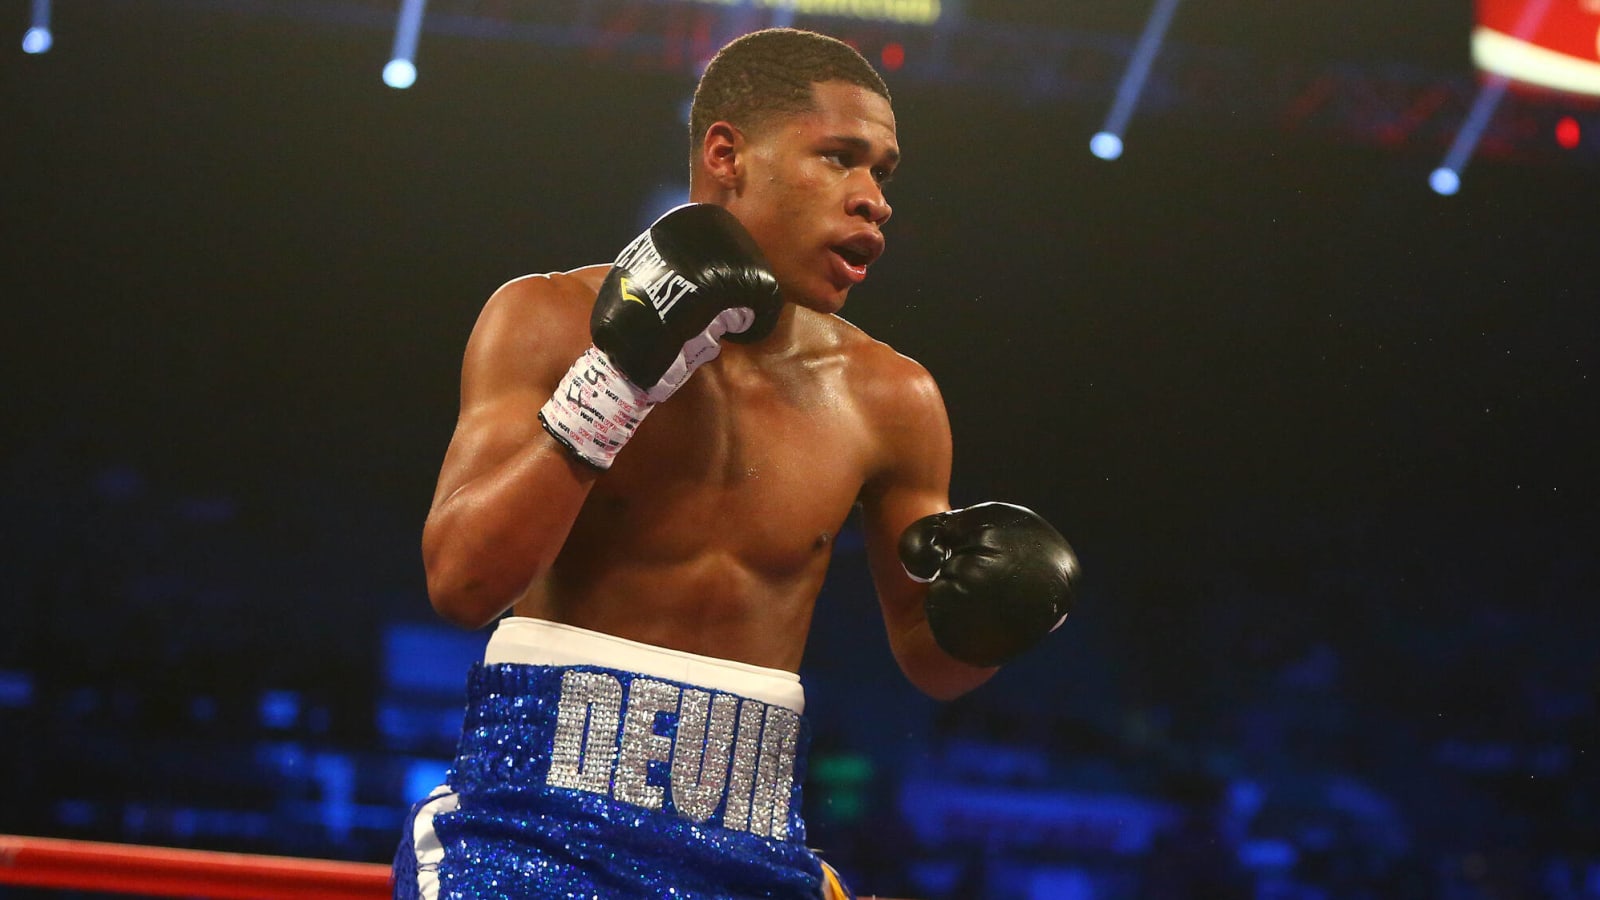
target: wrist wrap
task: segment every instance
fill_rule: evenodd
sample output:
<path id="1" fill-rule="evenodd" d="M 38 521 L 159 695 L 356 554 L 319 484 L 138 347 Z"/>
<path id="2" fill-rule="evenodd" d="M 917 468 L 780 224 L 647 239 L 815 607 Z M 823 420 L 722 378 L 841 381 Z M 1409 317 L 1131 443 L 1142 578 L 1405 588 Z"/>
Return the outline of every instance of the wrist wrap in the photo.
<path id="1" fill-rule="evenodd" d="M 573 365 L 539 413 L 540 422 L 549 434 L 583 462 L 603 471 L 609 469 L 616 455 L 654 405 L 647 392 L 637 387 L 616 368 L 604 352 L 592 346 Z"/>

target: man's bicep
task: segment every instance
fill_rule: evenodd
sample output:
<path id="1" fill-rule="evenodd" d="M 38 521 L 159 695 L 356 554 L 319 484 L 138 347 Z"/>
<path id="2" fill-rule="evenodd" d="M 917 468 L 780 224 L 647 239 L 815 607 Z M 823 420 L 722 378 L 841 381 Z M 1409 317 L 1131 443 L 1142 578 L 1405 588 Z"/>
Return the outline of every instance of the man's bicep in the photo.
<path id="1" fill-rule="evenodd" d="M 462 410 L 443 460 L 435 496 L 435 505 L 479 475 L 499 465 L 542 434 L 537 415 L 543 400 L 539 392 L 523 389 L 479 400 L 469 409 Z"/>
<path id="2" fill-rule="evenodd" d="M 903 376 L 897 381 L 897 389 L 882 399 L 886 412 L 880 443 L 882 453 L 878 470 L 868 484 L 863 496 L 864 504 L 870 502 L 887 527 L 903 517 L 897 526 L 901 530 L 911 521 L 929 513 L 947 509 L 952 457 L 952 439 L 946 408 L 937 386 L 925 369 L 909 360 L 902 360 Z"/>
<path id="3" fill-rule="evenodd" d="M 948 510 L 952 451 L 951 433 L 943 401 L 930 375 L 913 363 L 915 373 L 904 381 L 892 405 L 894 411 L 883 434 L 884 457 L 881 468 L 862 493 L 863 525 L 870 567 L 887 617 L 893 617 L 919 610 L 923 588 L 905 575 L 898 558 L 899 537 L 911 523 L 927 515 Z"/>

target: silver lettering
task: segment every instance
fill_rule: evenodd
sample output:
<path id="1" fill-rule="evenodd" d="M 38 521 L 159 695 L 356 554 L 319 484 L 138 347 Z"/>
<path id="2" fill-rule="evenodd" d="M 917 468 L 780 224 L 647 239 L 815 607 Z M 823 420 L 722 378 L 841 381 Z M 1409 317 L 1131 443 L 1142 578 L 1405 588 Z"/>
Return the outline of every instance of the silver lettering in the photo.
<path id="1" fill-rule="evenodd" d="M 648 783 L 649 765 L 652 761 L 667 762 L 672 749 L 672 740 L 654 732 L 658 713 L 675 711 L 679 704 L 680 690 L 673 685 L 644 678 L 635 678 L 630 685 L 613 795 L 614 799 L 651 809 L 660 809 L 663 801 L 663 788 Z"/>
<path id="2" fill-rule="evenodd" d="M 712 816 L 722 801 L 728 781 L 729 762 L 738 700 L 732 696 L 687 689 L 682 696 L 670 775 L 673 802 L 679 814 L 695 822 L 704 822 Z"/>
<path id="3" fill-rule="evenodd" d="M 563 674 L 547 785 L 604 794 L 609 793 L 612 770 L 615 763 L 619 722 L 623 696 L 621 684 L 615 677 L 602 673 L 568 671 Z"/>
<path id="4" fill-rule="evenodd" d="M 765 709 L 762 704 L 749 700 L 743 700 L 740 705 L 737 730 L 730 775 L 727 801 L 723 825 L 732 830 L 749 831 L 752 796 L 759 762 L 762 724 Z"/>
<path id="5" fill-rule="evenodd" d="M 768 711 L 762 738 L 757 780 L 750 817 L 750 832 L 783 840 L 788 835 L 788 815 L 792 790 L 799 721 L 798 715 L 787 709 L 772 707 Z"/>
<path id="6" fill-rule="evenodd" d="M 722 807 L 724 827 L 787 841 L 801 718 L 793 711 L 734 696 L 678 686 L 644 677 L 635 678 L 626 693 L 619 679 L 606 673 L 567 671 L 562 676 L 547 785 L 611 796 L 618 801 L 650 809 L 663 809 L 668 788 L 677 814 L 694 822 L 708 822 Z M 672 737 L 656 732 L 659 716 L 676 712 L 677 720 Z M 650 765 L 667 762 L 667 785 L 650 784 Z"/>

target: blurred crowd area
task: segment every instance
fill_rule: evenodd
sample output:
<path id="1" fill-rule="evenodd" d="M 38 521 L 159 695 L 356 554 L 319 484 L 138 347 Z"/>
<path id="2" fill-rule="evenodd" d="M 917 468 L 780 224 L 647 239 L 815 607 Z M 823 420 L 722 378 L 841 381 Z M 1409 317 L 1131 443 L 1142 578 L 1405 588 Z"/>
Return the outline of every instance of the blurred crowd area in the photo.
<path id="1" fill-rule="evenodd" d="M 1317 523 L 1249 509 L 1218 512 L 1215 533 L 1124 552 L 1081 545 L 1090 579 L 1070 625 L 982 689 L 950 705 L 925 700 L 893 672 L 856 537 L 842 536 L 804 668 L 814 740 L 807 792 L 809 840 L 865 893 L 926 898 L 1600 898 L 1600 771 L 1596 765 L 1596 662 L 1591 607 L 1600 571 L 1582 523 L 1519 523 L 1514 544 L 1462 516 L 1400 514 Z M 414 548 L 419 513 L 343 495 L 331 485 L 278 486 L 271 497 L 183 496 L 81 436 L 57 435 L 6 459 L 3 486 L 11 601 L 0 641 L 0 755 L 8 785 L 0 832 L 379 861 L 388 860 L 405 807 L 442 776 L 459 726 L 462 674 L 485 640 L 432 621 Z"/>

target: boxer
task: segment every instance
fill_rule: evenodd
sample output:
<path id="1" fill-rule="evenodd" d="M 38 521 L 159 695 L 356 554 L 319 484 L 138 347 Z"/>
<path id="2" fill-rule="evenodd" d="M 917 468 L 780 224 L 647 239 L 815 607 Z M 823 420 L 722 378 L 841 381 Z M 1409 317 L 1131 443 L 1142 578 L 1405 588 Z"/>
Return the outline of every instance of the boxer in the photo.
<path id="1" fill-rule="evenodd" d="M 808 737 L 797 671 L 835 537 L 859 506 L 868 562 L 895 660 L 917 689 L 946 700 L 971 690 L 1062 622 L 1079 566 L 1062 535 L 1027 508 L 997 502 L 953 510 L 948 499 L 952 439 L 941 395 L 927 370 L 834 315 L 882 254 L 891 208 L 884 191 L 901 158 L 888 89 L 871 66 L 846 44 L 811 32 L 773 28 L 734 40 L 706 68 L 691 108 L 691 203 L 666 214 L 605 264 L 516 279 L 490 297 L 466 346 L 459 416 L 422 536 L 430 599 L 444 619 L 471 629 L 497 622 L 484 661 L 470 674 L 464 735 L 447 782 L 414 809 L 396 859 L 396 897 L 817 897 L 849 894 L 808 848 L 799 811 Z M 618 151 L 627 123 L 606 120 L 595 132 L 595 165 Z"/>

